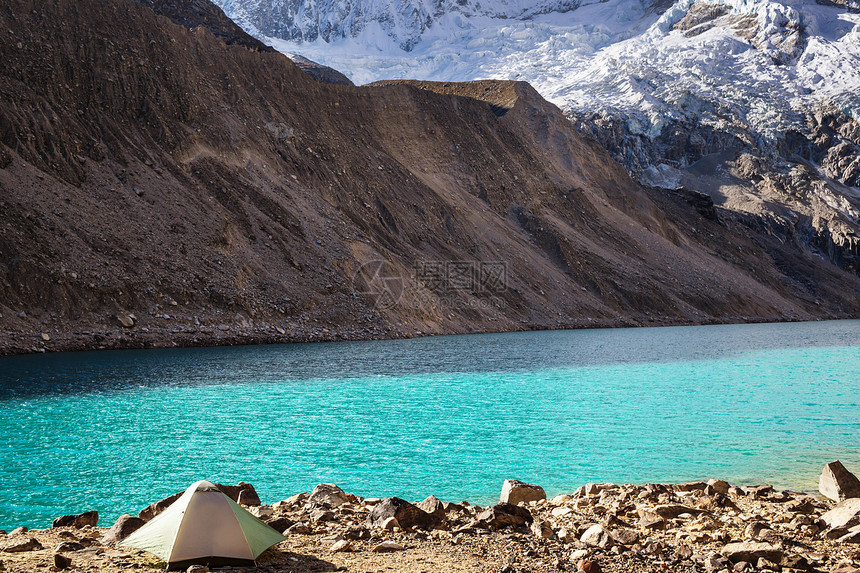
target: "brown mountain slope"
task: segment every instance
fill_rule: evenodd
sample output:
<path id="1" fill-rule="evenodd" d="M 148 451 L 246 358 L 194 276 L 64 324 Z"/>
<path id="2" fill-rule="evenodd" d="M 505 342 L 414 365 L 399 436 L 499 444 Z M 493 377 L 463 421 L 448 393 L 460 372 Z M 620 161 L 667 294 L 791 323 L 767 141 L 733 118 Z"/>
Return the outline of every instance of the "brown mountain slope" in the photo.
<path id="1" fill-rule="evenodd" d="M 511 329 L 839 317 L 860 315 L 860 280 L 763 234 L 755 235 L 724 213 L 719 221 L 698 199 L 642 190 L 600 147 L 579 137 L 564 117 L 526 84 L 503 82 L 352 87 L 314 83 L 283 55 L 226 44 L 201 27 L 190 31 L 130 0 L 19 0 L 0 6 L 0 99 L 0 336 L 6 352 L 85 347 L 352 338 Z M 133 328 L 119 327 L 116 314 L 135 314 Z"/>

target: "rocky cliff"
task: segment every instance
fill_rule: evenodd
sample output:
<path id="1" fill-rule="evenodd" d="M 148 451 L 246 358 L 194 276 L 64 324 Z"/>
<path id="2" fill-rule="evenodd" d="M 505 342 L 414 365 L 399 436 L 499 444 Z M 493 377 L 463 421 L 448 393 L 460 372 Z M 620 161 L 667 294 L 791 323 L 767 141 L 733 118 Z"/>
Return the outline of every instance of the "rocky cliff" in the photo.
<path id="1" fill-rule="evenodd" d="M 751 228 L 731 212 L 711 208 L 694 195 L 639 187 L 599 144 L 581 137 L 562 113 L 526 84 L 514 82 L 447 84 L 400 82 L 360 88 L 314 82 L 283 55 L 226 42 L 202 26 L 189 29 L 132 0 L 22 1 L 0 8 L 0 25 L 10 33 L 0 47 L 0 325 L 4 352 L 73 348 L 356 338 L 514 329 L 825 318 L 860 315 L 860 280 L 766 229 Z"/>

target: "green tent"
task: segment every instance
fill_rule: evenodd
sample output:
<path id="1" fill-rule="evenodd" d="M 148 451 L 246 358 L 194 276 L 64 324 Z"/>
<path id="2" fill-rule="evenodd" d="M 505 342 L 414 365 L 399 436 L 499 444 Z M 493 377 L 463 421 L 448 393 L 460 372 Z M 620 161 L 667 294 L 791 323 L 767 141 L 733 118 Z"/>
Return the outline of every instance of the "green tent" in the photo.
<path id="1" fill-rule="evenodd" d="M 119 544 L 151 552 L 168 563 L 168 570 L 182 570 L 193 564 L 216 566 L 230 565 L 253 566 L 256 558 L 268 548 L 284 540 L 282 535 L 252 515 L 208 481 L 198 481 L 190 486 L 179 499 Z"/>

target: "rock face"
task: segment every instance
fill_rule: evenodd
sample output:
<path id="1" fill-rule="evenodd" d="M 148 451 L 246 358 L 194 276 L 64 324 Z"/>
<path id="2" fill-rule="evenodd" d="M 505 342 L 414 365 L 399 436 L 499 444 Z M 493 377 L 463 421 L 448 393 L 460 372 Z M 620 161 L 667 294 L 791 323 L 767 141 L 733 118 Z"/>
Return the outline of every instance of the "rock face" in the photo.
<path id="1" fill-rule="evenodd" d="M 324 483 L 326 484 L 318 484 L 314 489 L 310 495 L 308 502 L 313 505 L 324 505 L 330 508 L 334 508 L 340 506 L 348 501 L 348 496 L 341 488 L 334 484 Z"/>
<path id="2" fill-rule="evenodd" d="M 89 526 L 90 527 L 96 527 L 98 521 L 99 515 L 97 511 L 89 511 L 81 514 L 71 515 L 67 515 L 56 518 L 53 522 L 52 527 L 56 528 L 61 527 L 68 527 L 81 528 Z"/>
<path id="3" fill-rule="evenodd" d="M 860 480 L 853 474 L 845 468 L 839 460 L 826 464 L 819 479 L 819 492 L 826 497 L 834 501 L 839 502 L 849 498 L 860 498 Z"/>
<path id="4" fill-rule="evenodd" d="M 101 539 L 102 545 L 111 545 L 116 544 L 130 535 L 147 522 L 143 519 L 126 514 L 121 516 L 105 534 Z"/>
<path id="5" fill-rule="evenodd" d="M 538 485 L 529 484 L 516 480 L 508 480 L 504 481 L 500 497 L 501 503 L 510 503 L 516 505 L 524 502 L 546 500 L 546 494 L 543 488 Z"/>
<path id="6" fill-rule="evenodd" d="M 141 3 L 117 0 L 46 0 L 34 11 L 19 3 L 0 13 L 0 30 L 16 30 L 15 41 L 0 42 L 0 144 L 13 160 L 1 173 L 3 222 L 0 231 L 0 306 L 25 313 L 3 312 L 0 352 L 27 352 L 32 346 L 21 334 L 51 331 L 51 350 L 78 348 L 412 336 L 470 331 L 739 321 L 766 318 L 834 318 L 860 315 L 860 280 L 769 232 L 720 213 L 717 221 L 703 216 L 685 198 L 640 187 L 606 151 L 577 133 L 565 116 L 527 84 L 515 82 L 442 83 L 396 82 L 370 86 L 334 86 L 314 81 L 281 54 L 227 44 L 204 27 L 182 28 Z M 458 260 L 489 271 L 470 291 L 416 279 L 416 264 Z M 380 289 L 369 269 L 375 264 L 410 288 Z M 139 317 L 135 328 L 126 330 L 110 318 L 121 309 Z M 442 296 L 451 301 L 445 309 L 419 303 Z M 74 222 L 57 204 L 75 205 Z M 90 72 L 111 67 L 122 62 L 109 76 Z M 83 63 L 70 46 L 91 56 Z"/>
<path id="7" fill-rule="evenodd" d="M 420 529 L 431 529 L 439 523 L 437 517 L 426 512 L 414 505 L 404 500 L 395 497 L 391 497 L 384 500 L 375 507 L 368 517 L 368 525 L 382 527 L 384 522 L 389 519 L 394 518 L 402 529 L 407 529 L 417 528 Z"/>

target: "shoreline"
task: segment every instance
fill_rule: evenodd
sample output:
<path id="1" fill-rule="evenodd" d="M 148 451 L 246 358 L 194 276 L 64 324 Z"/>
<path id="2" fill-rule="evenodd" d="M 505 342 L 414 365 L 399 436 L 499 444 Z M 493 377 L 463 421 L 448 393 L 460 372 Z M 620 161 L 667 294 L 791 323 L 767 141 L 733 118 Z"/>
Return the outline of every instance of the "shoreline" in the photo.
<path id="1" fill-rule="evenodd" d="M 542 571 L 632 572 L 663 571 L 749 572 L 758 571 L 845 573 L 860 573 L 860 529 L 855 540 L 847 540 L 832 513 L 836 503 L 820 495 L 776 490 L 770 485 L 736 486 L 719 479 L 696 482 L 640 485 L 601 483 L 587 483 L 574 491 L 547 498 L 541 487 L 517 482 L 503 484 L 499 504 L 488 506 L 441 502 L 432 496 L 413 505 L 398 499 L 363 498 L 345 492 L 333 484 L 320 484 L 310 493 L 300 493 L 273 504 L 260 504 L 252 485 L 220 486 L 227 496 L 240 498 L 249 487 L 252 492 L 243 507 L 285 535 L 285 540 L 259 557 L 257 570 L 275 573 L 322 571 L 476 572 L 519 573 Z M 22 573 L 47 565 L 58 555 L 77 571 L 163 570 L 164 564 L 145 552 L 116 545 L 117 524 L 97 524 L 83 515 L 63 517 L 67 525 L 0 535 L 0 548 L 29 541 L 34 548 L 14 552 L 0 551 L 0 561 L 9 573 Z M 153 518 L 152 508 L 166 505 L 163 499 L 140 512 Z M 860 521 L 860 501 L 856 518 Z"/>
<path id="2" fill-rule="evenodd" d="M 141 328 L 87 328 L 63 330 L 25 331 L 0 330 L 0 357 L 47 353 L 183 348 L 212 348 L 232 346 L 400 340 L 424 337 L 547 331 L 551 330 L 585 330 L 627 328 L 645 328 L 761 324 L 778 324 L 854 320 L 860 320 L 860 316 L 824 317 L 819 319 L 780 317 L 730 317 L 700 321 L 684 321 L 655 319 L 643 322 L 630 319 L 602 320 L 581 319 L 562 324 L 553 325 L 533 324 L 503 329 L 426 331 L 420 330 L 412 332 L 398 329 L 360 328 L 332 330 L 326 326 L 294 328 L 288 331 L 280 326 L 264 322 L 252 327 L 232 324 L 163 327 L 153 325 Z"/>

